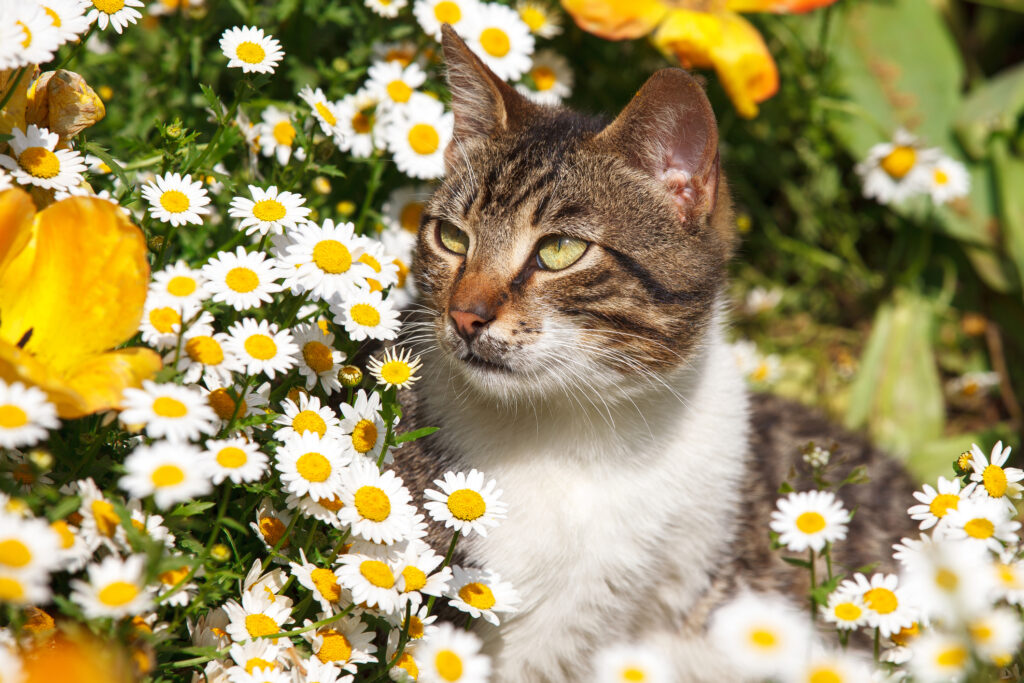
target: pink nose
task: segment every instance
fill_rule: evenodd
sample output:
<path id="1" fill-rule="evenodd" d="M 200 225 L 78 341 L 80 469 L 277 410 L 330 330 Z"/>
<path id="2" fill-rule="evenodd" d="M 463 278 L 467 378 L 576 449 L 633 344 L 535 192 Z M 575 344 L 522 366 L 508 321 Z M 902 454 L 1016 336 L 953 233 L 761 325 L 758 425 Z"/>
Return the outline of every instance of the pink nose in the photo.
<path id="1" fill-rule="evenodd" d="M 472 341 L 493 318 L 486 319 L 478 314 L 468 311 L 451 310 L 450 315 L 454 322 L 458 332 L 467 342 Z"/>

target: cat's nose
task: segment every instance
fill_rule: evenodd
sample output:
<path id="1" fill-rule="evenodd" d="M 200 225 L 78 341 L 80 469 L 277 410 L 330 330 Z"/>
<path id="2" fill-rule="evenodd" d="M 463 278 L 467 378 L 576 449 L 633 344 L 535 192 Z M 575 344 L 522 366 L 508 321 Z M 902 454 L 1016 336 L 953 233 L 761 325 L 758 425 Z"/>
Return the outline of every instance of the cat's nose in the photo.
<path id="1" fill-rule="evenodd" d="M 450 315 L 455 324 L 456 329 L 461 337 L 469 343 L 482 331 L 484 327 L 494 319 L 493 314 L 488 317 L 483 317 L 489 314 L 489 311 L 484 311 L 482 307 L 478 307 L 476 311 L 451 310 Z"/>

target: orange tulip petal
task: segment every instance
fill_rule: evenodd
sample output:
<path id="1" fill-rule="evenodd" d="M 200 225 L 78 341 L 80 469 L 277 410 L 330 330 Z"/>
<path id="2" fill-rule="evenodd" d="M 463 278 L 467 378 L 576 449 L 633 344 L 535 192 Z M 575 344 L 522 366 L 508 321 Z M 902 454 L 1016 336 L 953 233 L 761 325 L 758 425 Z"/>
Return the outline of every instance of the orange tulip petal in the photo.
<path id="1" fill-rule="evenodd" d="M 35 208 L 30 196 L 22 190 L 16 188 L 0 192 L 0 279 L 13 258 L 22 251 L 29 241 Z"/>
<path id="2" fill-rule="evenodd" d="M 667 6 L 658 0 L 562 0 L 562 6 L 582 29 L 606 39 L 617 40 L 637 38 L 646 35 L 651 32 L 668 11 Z"/>
<path id="3" fill-rule="evenodd" d="M 833 4 L 838 0 L 728 0 L 726 9 L 737 12 L 746 12 L 801 13 L 807 12 Z"/>
<path id="4" fill-rule="evenodd" d="M 89 414 L 103 410 L 120 407 L 124 388 L 140 386 L 142 381 L 155 375 L 162 367 L 161 356 L 151 349 L 139 347 L 131 347 L 87 357 L 67 372 L 64 378 L 67 388 L 84 397 L 81 415 Z M 61 417 L 73 417 L 63 413 Z"/>

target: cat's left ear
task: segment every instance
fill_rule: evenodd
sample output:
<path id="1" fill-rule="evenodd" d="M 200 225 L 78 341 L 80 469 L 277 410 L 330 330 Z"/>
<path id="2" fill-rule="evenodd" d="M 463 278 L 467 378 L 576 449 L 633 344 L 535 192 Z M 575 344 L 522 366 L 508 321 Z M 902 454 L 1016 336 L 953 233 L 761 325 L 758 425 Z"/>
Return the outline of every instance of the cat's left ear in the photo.
<path id="1" fill-rule="evenodd" d="M 718 131 L 712 108 L 703 90 L 694 78 L 681 69 L 665 68 L 652 75 L 617 118 L 595 137 L 595 141 L 616 153 L 626 156 L 630 163 L 665 183 L 679 210 L 682 219 L 713 212 L 717 201 L 719 178 Z"/>

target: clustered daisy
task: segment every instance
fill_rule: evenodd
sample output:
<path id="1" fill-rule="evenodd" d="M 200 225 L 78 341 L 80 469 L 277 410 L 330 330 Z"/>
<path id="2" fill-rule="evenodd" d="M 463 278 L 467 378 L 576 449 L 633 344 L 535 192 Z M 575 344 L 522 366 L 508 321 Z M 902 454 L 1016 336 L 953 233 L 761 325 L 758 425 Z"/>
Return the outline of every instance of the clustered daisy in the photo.
<path id="1" fill-rule="evenodd" d="M 940 149 L 923 147 L 917 138 L 905 130 L 899 129 L 895 134 L 892 142 L 880 143 L 873 146 L 864 160 L 857 165 L 856 171 L 862 178 L 864 195 L 884 204 L 900 203 L 914 196 L 927 194 L 935 204 L 942 204 L 967 195 L 969 188 L 969 176 L 963 164 L 943 154 Z"/>

